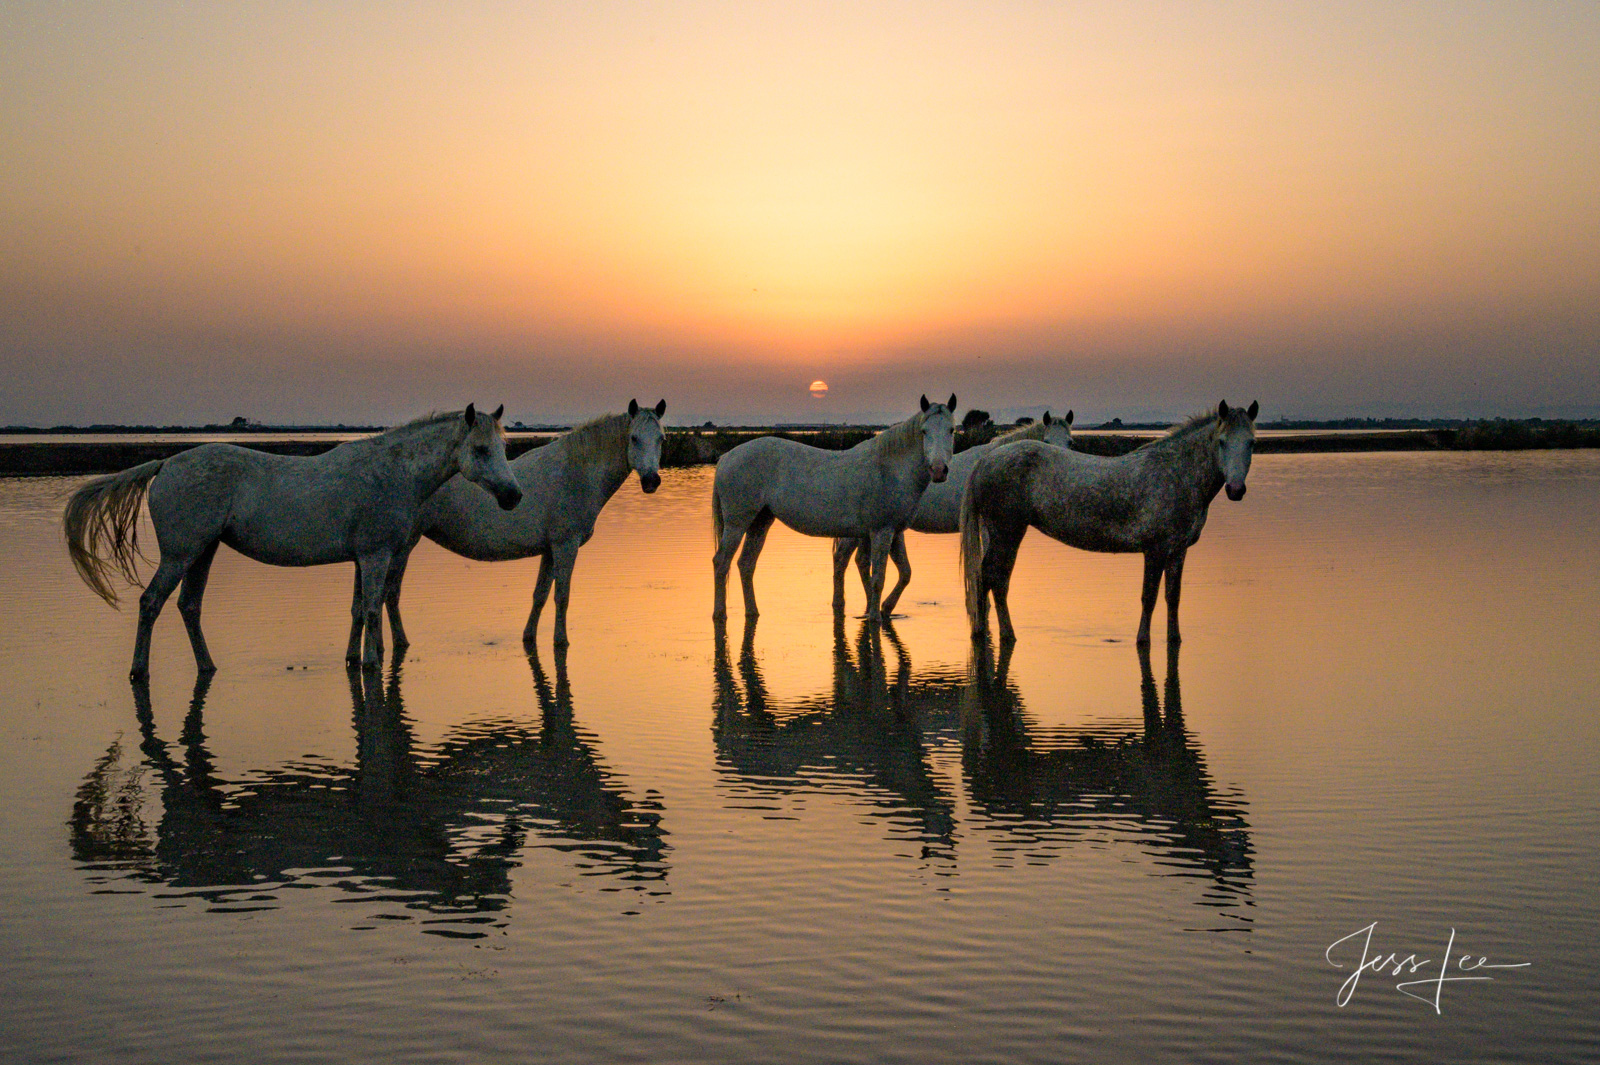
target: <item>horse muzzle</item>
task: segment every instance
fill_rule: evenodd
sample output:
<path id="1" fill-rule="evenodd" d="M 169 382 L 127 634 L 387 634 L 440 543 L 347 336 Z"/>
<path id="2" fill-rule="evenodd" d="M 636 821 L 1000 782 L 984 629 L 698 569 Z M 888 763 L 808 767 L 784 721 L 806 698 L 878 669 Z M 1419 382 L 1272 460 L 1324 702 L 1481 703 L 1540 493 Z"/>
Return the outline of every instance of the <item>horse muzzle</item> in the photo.
<path id="1" fill-rule="evenodd" d="M 1242 484 L 1236 486 L 1232 484 L 1226 484 L 1225 489 L 1228 498 L 1232 501 L 1239 501 L 1243 499 L 1246 493 L 1246 485 Z"/>
<path id="2" fill-rule="evenodd" d="M 947 480 L 948 472 L 948 467 L 944 464 L 939 464 L 932 467 L 930 471 L 930 478 L 933 483 L 942 483 Z"/>
<path id="3" fill-rule="evenodd" d="M 501 509 L 507 511 L 515 509 L 520 503 L 523 497 L 523 493 L 520 488 L 513 487 L 495 493 L 496 499 Z"/>
<path id="4" fill-rule="evenodd" d="M 659 473 L 651 472 L 649 473 L 640 473 L 639 478 L 642 491 L 647 494 L 653 493 L 659 488 L 661 481 Z"/>

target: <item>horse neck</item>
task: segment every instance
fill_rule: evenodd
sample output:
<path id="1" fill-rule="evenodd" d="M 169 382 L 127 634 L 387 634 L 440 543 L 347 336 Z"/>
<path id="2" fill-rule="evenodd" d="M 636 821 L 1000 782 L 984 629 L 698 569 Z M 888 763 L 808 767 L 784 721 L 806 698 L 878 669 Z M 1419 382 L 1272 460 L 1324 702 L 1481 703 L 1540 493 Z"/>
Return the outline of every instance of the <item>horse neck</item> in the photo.
<path id="1" fill-rule="evenodd" d="M 915 476 L 919 469 L 924 480 L 930 475 L 922 449 L 922 426 L 926 416 L 920 413 L 911 418 L 885 429 L 868 442 L 868 449 L 880 465 L 891 467 L 905 467 Z"/>
<path id="2" fill-rule="evenodd" d="M 987 444 L 981 446 L 991 449 L 1002 445 L 1026 440 L 1044 441 L 1048 427 L 1043 421 L 1037 421 L 1024 426 L 1011 430 L 997 436 Z"/>
<path id="3" fill-rule="evenodd" d="M 1201 506 L 1206 506 L 1222 488 L 1225 479 L 1215 455 L 1213 424 L 1208 422 L 1183 429 L 1151 445 L 1151 451 L 1165 454 L 1180 483 L 1193 486 Z"/>
<path id="4" fill-rule="evenodd" d="M 419 506 L 457 472 L 456 453 L 469 430 L 463 419 L 445 418 L 437 421 L 418 423 L 392 431 L 396 438 L 392 452 L 406 470 Z"/>
<path id="5" fill-rule="evenodd" d="M 625 482 L 630 471 L 627 452 L 631 420 L 627 415 L 612 415 L 572 430 L 557 441 L 568 468 L 579 470 L 585 482 L 599 488 L 601 502 L 608 500 Z"/>

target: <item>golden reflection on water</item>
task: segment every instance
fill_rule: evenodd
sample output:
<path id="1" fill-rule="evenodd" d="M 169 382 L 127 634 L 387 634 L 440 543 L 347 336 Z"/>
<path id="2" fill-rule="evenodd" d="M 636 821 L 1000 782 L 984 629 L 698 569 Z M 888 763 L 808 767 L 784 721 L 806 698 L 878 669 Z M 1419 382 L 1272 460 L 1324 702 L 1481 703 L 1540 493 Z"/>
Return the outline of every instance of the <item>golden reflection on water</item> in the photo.
<path id="1" fill-rule="evenodd" d="M 470 563 L 423 544 L 406 583 L 411 649 L 387 676 L 346 674 L 349 569 L 281 570 L 220 554 L 207 596 L 207 631 L 221 671 L 199 692 L 180 619 L 162 618 L 147 693 L 126 686 L 134 617 L 109 611 L 73 575 L 58 537 L 63 481 L 8 483 L 0 494 L 0 656 L 8 883 L 0 908 L 17 934 L 10 1028 L 95 1058 L 111 1056 L 96 1030 L 46 1021 L 81 999 L 84 1015 L 130 1017 L 171 1057 L 207 1057 L 196 1033 L 271 1035 L 304 1020 L 282 1001 L 325 1000 L 330 1045 L 425 1057 L 438 1034 L 511 1057 L 534 1045 L 551 1060 L 755 1060 L 776 1045 L 800 1060 L 963 1060 L 1001 1036 L 1019 1059 L 1093 1058 L 1060 1041 L 1065 1026 L 1129 1059 L 1358 1059 L 1378 1040 L 1404 1060 L 1446 1060 L 1479 1046 L 1497 1060 L 1568 1061 L 1593 1040 L 1581 930 L 1595 921 L 1591 865 L 1600 738 L 1600 574 L 1591 521 L 1600 500 L 1600 453 L 1260 457 L 1246 502 L 1217 505 L 1185 572 L 1183 654 L 1136 653 L 1139 559 L 1075 552 L 1032 535 L 1023 545 L 1011 598 L 1020 642 L 1002 651 L 967 640 L 952 537 L 908 537 L 915 577 L 889 626 L 832 614 L 829 544 L 774 530 L 755 580 L 766 612 L 755 627 L 710 623 L 709 470 L 671 471 L 652 497 L 630 484 L 609 504 L 576 564 L 569 657 L 525 654 L 519 639 L 537 566 Z M 1529 981 L 1462 998 L 1445 1031 L 1375 998 L 1336 1016 L 1326 945 L 1377 919 L 1411 948 L 1459 927 L 1488 953 L 1536 962 Z M 215 1028 L 218 976 L 259 990 Z M 496 983 L 463 984 L 463 958 L 494 949 Z"/>

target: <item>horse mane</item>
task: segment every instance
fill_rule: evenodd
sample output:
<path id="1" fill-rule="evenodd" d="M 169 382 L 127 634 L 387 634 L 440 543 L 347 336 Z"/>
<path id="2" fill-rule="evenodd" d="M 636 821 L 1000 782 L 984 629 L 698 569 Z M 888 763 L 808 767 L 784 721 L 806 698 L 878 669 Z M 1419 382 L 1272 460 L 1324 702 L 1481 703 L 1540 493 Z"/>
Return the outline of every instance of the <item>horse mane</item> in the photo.
<path id="1" fill-rule="evenodd" d="M 1167 431 L 1164 438 L 1170 438 L 1192 434 L 1206 428 L 1214 426 L 1219 420 L 1216 409 L 1209 409 L 1197 413 L 1176 424 Z"/>
<path id="2" fill-rule="evenodd" d="M 1044 440 L 1048 426 L 1041 420 L 1017 427 L 995 437 L 990 443 L 997 445 L 1025 440 Z"/>
<path id="3" fill-rule="evenodd" d="M 1161 436 L 1142 444 L 1135 450 L 1141 450 L 1157 446 L 1164 446 L 1187 440 L 1204 431 L 1211 429 L 1218 423 L 1219 418 L 1216 411 L 1212 409 L 1199 412 L 1176 424 Z"/>
<path id="4" fill-rule="evenodd" d="M 462 417 L 462 411 L 433 411 L 418 416 L 408 421 L 392 427 L 377 435 L 385 436 L 415 429 L 425 428 Z M 493 422 L 503 442 L 507 438 L 503 425 L 498 422 Z M 480 418 L 489 416 L 480 413 Z"/>
<path id="5" fill-rule="evenodd" d="M 581 463 L 607 463 L 626 459 L 627 438 L 631 420 L 627 414 L 605 414 L 592 419 L 571 429 L 558 440 L 566 446 L 568 458 Z"/>
<path id="6" fill-rule="evenodd" d="M 885 455 L 895 455 L 903 451 L 921 448 L 921 438 L 922 426 L 926 416 L 925 412 L 919 412 L 909 418 L 886 428 L 870 440 L 874 449 Z"/>

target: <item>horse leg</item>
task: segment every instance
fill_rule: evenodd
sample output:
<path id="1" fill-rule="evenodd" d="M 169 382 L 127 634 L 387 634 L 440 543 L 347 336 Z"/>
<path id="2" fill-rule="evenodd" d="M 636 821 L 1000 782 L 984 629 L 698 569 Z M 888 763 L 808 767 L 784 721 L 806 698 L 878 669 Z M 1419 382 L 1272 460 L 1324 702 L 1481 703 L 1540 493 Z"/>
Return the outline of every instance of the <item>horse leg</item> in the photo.
<path id="1" fill-rule="evenodd" d="M 567 624 L 566 620 L 572 574 L 581 540 L 575 538 L 552 546 L 551 554 L 555 595 L 556 614 L 553 639 L 555 648 L 563 648 L 568 645 Z"/>
<path id="2" fill-rule="evenodd" d="M 845 606 L 844 579 L 852 555 L 856 553 L 858 544 L 854 538 L 836 538 L 833 544 L 833 610 L 841 614 Z"/>
<path id="3" fill-rule="evenodd" d="M 764 546 L 764 541 L 775 519 L 770 510 L 763 510 L 748 527 L 745 534 L 744 545 L 740 552 L 738 563 L 745 606 L 746 619 L 760 616 L 754 595 L 753 576 L 759 556 Z"/>
<path id="4" fill-rule="evenodd" d="M 392 559 L 385 585 L 384 600 L 390 624 L 392 641 L 396 652 L 402 651 L 409 646 L 409 640 L 403 627 L 399 603 L 402 585 L 409 559 L 409 555 L 416 545 L 416 541 L 412 541 L 409 547 Z"/>
<path id="5" fill-rule="evenodd" d="M 1167 558 L 1165 569 L 1165 595 L 1168 616 L 1167 639 L 1169 645 L 1178 644 L 1182 639 L 1178 620 L 1183 568 L 1186 556 L 1186 549 L 1180 549 Z"/>
<path id="6" fill-rule="evenodd" d="M 855 542 L 857 546 L 855 558 L 860 579 L 865 597 L 870 602 L 874 600 L 874 596 L 871 585 L 871 545 L 872 541 L 870 535 L 858 538 Z"/>
<path id="7" fill-rule="evenodd" d="M 1156 602 L 1165 562 L 1164 556 L 1152 551 L 1145 553 L 1143 584 L 1141 598 L 1141 618 L 1136 640 L 1137 646 L 1148 646 L 1151 641 L 1150 631 L 1152 615 Z"/>
<path id="8" fill-rule="evenodd" d="M 531 611 L 522 636 L 525 645 L 532 644 L 535 640 L 539 619 L 549 595 L 552 579 L 552 553 L 548 550 L 540 556 L 540 565 L 532 600 Z"/>
<path id="9" fill-rule="evenodd" d="M 713 558 L 714 578 L 714 601 L 713 620 L 726 620 L 726 587 L 728 575 L 734 554 L 745 534 L 745 529 L 728 522 L 722 526 L 721 538 Z"/>
<path id="10" fill-rule="evenodd" d="M 1020 533 L 993 527 L 989 529 L 989 544 L 983 558 L 982 587 L 992 593 L 1001 643 L 1015 642 L 1016 636 L 1009 614 L 1008 599 L 1009 585 L 1021 540 L 1026 531 L 1025 525 Z"/>
<path id="11" fill-rule="evenodd" d="M 871 576 L 870 585 L 867 591 L 867 602 L 866 619 L 877 620 L 881 617 L 880 605 L 886 574 L 888 555 L 896 533 L 891 528 L 874 531 L 871 537 Z"/>
<path id="12" fill-rule="evenodd" d="M 892 613 L 898 601 L 911 578 L 911 568 L 905 544 L 904 531 L 896 533 L 890 549 L 890 556 L 894 561 L 897 572 L 897 583 L 882 604 L 882 613 L 887 616 Z"/>
<path id="13" fill-rule="evenodd" d="M 191 564 L 182 581 L 177 604 L 185 624 L 199 671 L 203 674 L 213 673 L 216 668 L 207 648 L 201 627 L 201 605 L 207 582 L 210 568 L 218 547 L 219 541 L 213 543 Z"/>
<path id="14" fill-rule="evenodd" d="M 180 562 L 164 557 L 141 596 L 138 625 L 133 660 L 130 670 L 130 678 L 136 680 L 148 677 L 151 639 L 154 624 L 168 598 L 178 585 L 189 566 L 189 561 Z"/>
<path id="15" fill-rule="evenodd" d="M 346 659 L 347 665 L 356 665 L 360 663 L 361 642 L 364 630 L 364 604 L 362 574 L 360 560 L 356 559 L 354 566 L 354 583 L 351 606 L 351 627 L 347 644 Z"/>
<path id="16" fill-rule="evenodd" d="M 358 558 L 362 609 L 362 623 L 365 629 L 364 647 L 361 662 L 363 668 L 376 668 L 382 666 L 383 656 L 382 619 L 387 579 L 391 558 L 390 551 L 380 550 Z"/>

